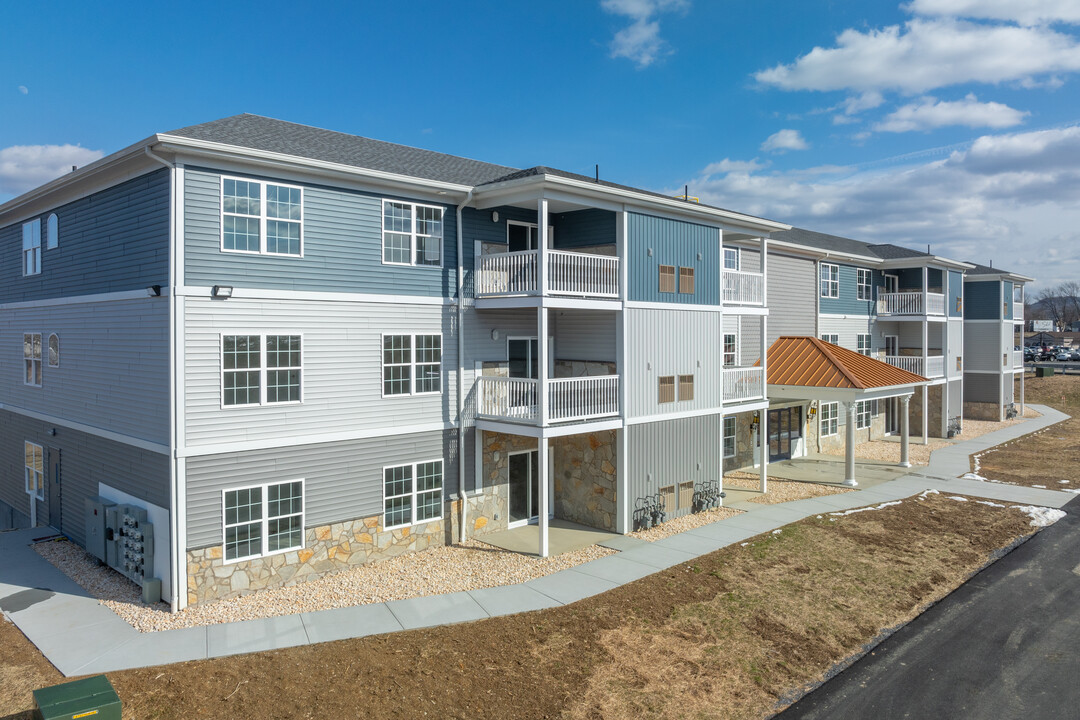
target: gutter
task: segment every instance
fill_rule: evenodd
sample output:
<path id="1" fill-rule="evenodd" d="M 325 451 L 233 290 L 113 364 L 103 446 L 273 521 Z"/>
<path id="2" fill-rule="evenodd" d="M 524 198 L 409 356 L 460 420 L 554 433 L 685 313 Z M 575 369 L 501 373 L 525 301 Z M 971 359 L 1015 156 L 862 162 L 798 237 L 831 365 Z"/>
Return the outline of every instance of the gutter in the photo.
<path id="1" fill-rule="evenodd" d="M 457 261 L 458 266 L 457 301 L 458 334 L 457 349 L 458 354 L 457 371 L 457 410 L 458 432 L 458 478 L 460 501 L 460 524 L 459 533 L 461 543 L 467 540 L 467 495 L 465 485 L 465 462 L 464 389 L 464 298 L 463 294 L 464 280 L 462 211 L 472 200 L 474 190 L 470 189 L 462 202 L 458 204 L 456 209 Z"/>

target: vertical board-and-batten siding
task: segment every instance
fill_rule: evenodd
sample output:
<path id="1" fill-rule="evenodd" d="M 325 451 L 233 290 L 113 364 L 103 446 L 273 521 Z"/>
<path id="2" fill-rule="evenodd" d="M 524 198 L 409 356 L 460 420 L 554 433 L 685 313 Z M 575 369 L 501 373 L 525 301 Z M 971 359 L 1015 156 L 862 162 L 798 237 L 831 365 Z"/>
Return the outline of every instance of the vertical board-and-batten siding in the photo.
<path id="1" fill-rule="evenodd" d="M 627 315 L 626 343 L 627 371 L 623 382 L 627 383 L 628 408 L 624 414 L 629 418 L 721 407 L 722 354 L 718 345 L 722 332 L 722 314 L 713 311 L 663 310 L 630 308 L 624 311 Z M 658 388 L 660 376 L 694 375 L 694 399 L 660 404 Z"/>
<path id="2" fill-rule="evenodd" d="M 721 298 L 720 256 L 721 236 L 719 228 L 628 212 L 628 251 L 629 299 L 633 301 L 659 302 L 679 304 L 719 305 Z M 675 277 L 676 293 L 659 293 L 659 265 L 694 268 L 695 293 L 678 293 L 679 274 L 677 269 Z"/>
<path id="3" fill-rule="evenodd" d="M 295 447 L 284 453 L 279 449 L 259 450 L 190 458 L 187 462 L 187 550 L 220 544 L 222 539 L 222 490 L 251 485 L 305 479 L 304 511 L 306 528 L 383 514 L 383 467 L 440 459 L 444 461 L 444 498 L 457 492 L 457 450 L 456 429 Z"/>
<path id="4" fill-rule="evenodd" d="M 0 229 L 0 303 L 78 296 L 142 289 L 152 285 L 168 286 L 168 264 L 170 193 L 169 171 L 162 168 L 35 216 L 41 220 L 41 274 L 22 276 L 22 221 Z M 47 219 L 54 211 L 58 218 L 58 248 L 48 249 L 46 239 Z"/>
<path id="5" fill-rule="evenodd" d="M 816 305 L 817 287 L 816 266 L 811 259 L 769 252 L 767 270 L 769 316 L 767 327 L 769 346 L 781 335 L 808 336 L 817 336 L 817 312 Z"/>
<path id="6" fill-rule="evenodd" d="M 276 289 L 448 297 L 456 296 L 456 207 L 443 204 L 443 248 L 442 267 L 390 265 L 382 263 L 382 199 L 407 201 L 411 199 L 303 183 L 303 258 L 223 252 L 221 246 L 221 172 L 188 168 L 185 174 L 185 282 L 189 285 L 224 285 Z M 274 178 L 251 178 L 274 182 Z"/>
<path id="7" fill-rule="evenodd" d="M 962 321 L 956 320 L 947 323 L 948 345 L 948 356 L 945 361 L 946 365 L 946 373 L 951 378 L 961 378 L 963 375 L 963 365 L 966 361 L 964 358 L 964 327 Z M 957 371 L 957 358 L 961 358 L 961 369 Z"/>
<path id="8" fill-rule="evenodd" d="M 628 453 L 628 500 L 632 512 L 637 501 L 656 494 L 661 487 L 692 481 L 697 486 L 710 481 L 720 482 L 722 477 L 722 415 L 710 415 L 627 426 L 625 430 Z M 668 507 L 668 518 L 686 513 L 688 509 L 676 509 Z"/>
<path id="9" fill-rule="evenodd" d="M 308 301 L 259 301 L 234 298 L 223 303 L 201 298 L 186 298 L 185 347 L 186 442 L 187 446 L 253 441 L 274 441 L 283 446 L 335 433 L 354 431 L 384 431 L 391 427 L 450 422 L 456 417 L 456 315 L 451 309 L 435 305 Z M 221 408 L 221 334 L 302 334 L 302 404 L 271 404 L 260 407 Z M 442 393 L 429 395 L 382 397 L 382 334 L 442 334 Z"/>
<path id="10" fill-rule="evenodd" d="M 0 311 L 0 376 L 5 390 L 0 391 L 0 403 L 166 445 L 169 440 L 169 386 L 168 297 L 145 297 L 131 300 L 12 308 Z M 24 385 L 23 333 L 40 333 L 42 337 L 42 383 L 40 387 Z M 52 332 L 59 336 L 59 367 L 48 366 L 48 342 Z"/>

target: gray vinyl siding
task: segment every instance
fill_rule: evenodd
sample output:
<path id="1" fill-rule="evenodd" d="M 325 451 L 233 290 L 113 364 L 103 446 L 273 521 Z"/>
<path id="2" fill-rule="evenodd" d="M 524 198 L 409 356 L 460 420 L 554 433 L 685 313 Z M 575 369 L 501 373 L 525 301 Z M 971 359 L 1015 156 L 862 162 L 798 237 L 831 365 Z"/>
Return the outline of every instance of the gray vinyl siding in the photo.
<path id="1" fill-rule="evenodd" d="M 721 282 L 720 233 L 719 229 L 691 223 L 629 212 L 628 220 L 627 256 L 630 300 L 682 304 L 719 305 L 721 300 Z M 677 293 L 679 275 L 676 269 L 676 293 L 659 293 L 659 265 L 670 265 L 678 268 L 689 267 L 694 269 L 694 293 Z"/>
<path id="2" fill-rule="evenodd" d="M 964 377 L 963 388 L 963 398 L 965 402 L 986 402 L 999 403 L 1001 392 L 1001 374 L 966 373 Z"/>
<path id="3" fill-rule="evenodd" d="M 692 481 L 698 486 L 707 481 L 720 481 L 722 477 L 722 416 L 718 414 L 627 426 L 625 432 L 628 455 L 628 500 L 632 511 L 639 499 L 656 494 L 662 486 Z M 689 509 L 667 508 L 668 518 L 686 514 Z"/>
<path id="4" fill-rule="evenodd" d="M 169 384 L 168 297 L 131 300 L 8 309 L 0 312 L 0 402 L 162 444 L 169 443 Z M 42 387 L 24 385 L 23 333 L 42 334 Z M 48 367 L 48 342 L 51 332 L 59 335 L 60 367 Z"/>
<path id="5" fill-rule="evenodd" d="M 962 369 L 957 371 L 957 358 L 961 358 L 963 368 L 964 356 L 964 329 L 962 321 L 958 320 L 951 320 L 947 323 L 948 345 L 948 355 L 945 361 L 945 365 L 946 375 L 951 378 L 961 378 L 963 374 Z"/>
<path id="6" fill-rule="evenodd" d="M 767 278 L 769 315 L 767 327 L 769 346 L 781 335 L 806 336 L 817 336 L 816 311 L 817 280 L 815 263 L 811 260 L 792 256 L 769 253 L 767 267 Z"/>
<path id="7" fill-rule="evenodd" d="M 819 319 L 818 328 L 818 337 L 825 334 L 838 334 L 838 345 L 854 351 L 858 351 L 858 334 L 871 334 L 871 346 L 874 351 L 884 344 L 877 333 L 872 332 L 873 325 L 869 317 L 861 318 L 842 318 L 823 314 Z"/>
<path id="8" fill-rule="evenodd" d="M 230 488 L 301 479 L 305 481 L 305 526 L 310 528 L 353 519 L 381 515 L 383 511 L 383 467 L 443 458 L 444 465 L 444 498 L 457 493 L 456 429 L 331 443 L 231 453 L 191 458 L 187 461 L 187 550 L 220 544 L 222 535 L 222 491 Z"/>
<path id="9" fill-rule="evenodd" d="M 736 363 L 741 366 L 752 366 L 761 356 L 760 340 L 761 335 L 760 328 L 761 321 L 759 316 L 729 314 L 725 313 L 723 317 L 723 334 L 737 334 L 739 355 Z M 717 352 L 722 352 L 723 348 L 722 338 L 720 338 L 717 347 Z"/>
<path id="10" fill-rule="evenodd" d="M 456 206 L 443 204 L 443 248 L 442 267 L 389 265 L 382 262 L 382 199 L 417 201 L 413 199 L 308 184 L 286 183 L 303 187 L 303 258 L 230 253 L 221 251 L 221 172 L 188 168 L 185 174 L 185 283 L 197 286 L 225 285 L 305 291 L 330 291 L 396 295 L 451 296 L 456 295 Z M 274 178 L 254 177 L 260 180 L 274 182 Z"/>
<path id="11" fill-rule="evenodd" d="M 35 216 L 42 222 L 41 274 L 22 277 L 22 221 L 0 229 L 0 303 L 141 289 L 155 284 L 167 286 L 168 280 L 170 194 L 169 171 L 163 168 Z M 48 250 L 45 236 L 48 215 L 57 213 L 59 246 Z"/>
<path id="12" fill-rule="evenodd" d="M 627 363 L 625 382 L 628 389 L 628 407 L 625 414 L 630 418 L 659 414 L 721 407 L 722 354 L 717 346 L 722 330 L 722 315 L 718 312 L 677 310 L 627 309 L 626 351 Z M 693 374 L 695 378 L 694 400 L 659 404 L 658 399 L 659 377 L 676 375 Z"/>
<path id="13" fill-rule="evenodd" d="M 185 361 L 186 443 L 190 446 L 234 442 L 278 440 L 285 442 L 300 437 L 313 438 L 333 432 L 383 429 L 389 425 L 405 426 L 451 421 L 456 415 L 456 333 L 452 328 L 453 311 L 445 306 L 313 301 L 262 301 L 235 299 L 222 302 L 190 297 L 186 301 Z M 221 408 L 221 334 L 303 334 L 302 403 L 236 408 Z M 429 395 L 382 397 L 382 364 L 381 347 L 383 334 L 433 334 L 442 333 L 442 393 Z"/>
<path id="14" fill-rule="evenodd" d="M 29 516 L 29 497 L 24 491 L 24 442 L 29 441 L 41 445 L 47 454 L 49 447 L 58 448 L 61 454 L 61 531 L 81 546 L 85 543 L 84 499 L 98 494 L 98 482 L 103 483 L 158 506 L 169 508 L 169 460 L 168 456 L 63 427 L 57 427 L 55 436 L 49 435 L 52 424 L 0 409 L 0 501 L 12 506 L 16 511 Z M 38 522 L 44 525 L 49 523 L 49 493 L 45 492 L 45 502 L 38 501 Z"/>
<path id="15" fill-rule="evenodd" d="M 1001 307 L 1001 285 L 999 281 L 967 281 L 964 286 L 964 319 L 998 319 L 1002 318 Z"/>
<path id="16" fill-rule="evenodd" d="M 949 417 L 962 417 L 963 413 L 962 408 L 964 389 L 964 382 L 961 378 L 948 383 L 947 388 L 949 403 Z"/>
<path id="17" fill-rule="evenodd" d="M 555 355 L 557 359 L 566 360 L 601 361 L 612 362 L 616 361 L 616 331 L 617 313 L 609 311 L 598 311 L 569 309 L 555 311 Z"/>
<path id="18" fill-rule="evenodd" d="M 985 371 L 998 372 L 1002 371 L 1001 354 L 1004 340 L 1001 332 L 1002 324 L 997 322 L 970 322 L 964 324 L 964 368 L 969 371 Z"/>
<path id="19" fill-rule="evenodd" d="M 755 249 L 747 248 L 740 248 L 740 272 L 760 273 L 760 251 Z"/>

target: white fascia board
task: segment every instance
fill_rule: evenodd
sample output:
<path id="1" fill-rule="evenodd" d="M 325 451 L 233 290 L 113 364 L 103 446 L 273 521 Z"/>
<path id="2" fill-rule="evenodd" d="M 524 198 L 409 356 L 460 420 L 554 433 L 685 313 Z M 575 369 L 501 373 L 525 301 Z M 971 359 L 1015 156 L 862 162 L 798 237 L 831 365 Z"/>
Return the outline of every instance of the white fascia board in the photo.
<path id="1" fill-rule="evenodd" d="M 594 420 L 585 422 L 543 427 L 532 425 L 486 419 L 476 419 L 476 430 L 536 438 L 552 438 L 611 430 L 623 429 L 624 425 L 623 419 L 618 417 L 607 419 Z"/>
<path id="2" fill-rule="evenodd" d="M 922 267 L 931 265 L 940 266 L 944 266 L 949 269 L 963 271 L 975 268 L 973 264 L 933 255 L 925 255 L 905 258 L 896 258 L 880 261 L 882 269 L 898 269 Z"/>
<path id="3" fill-rule="evenodd" d="M 929 384 L 929 380 L 925 382 L 865 389 L 810 387 L 805 386 L 767 385 L 767 395 L 770 400 L 776 399 L 791 400 L 820 400 L 826 402 L 853 402 L 894 397 L 912 394 L 916 388 Z"/>
<path id="4" fill-rule="evenodd" d="M 747 306 L 725 303 L 722 310 L 724 314 L 732 315 L 753 316 L 768 316 L 770 313 L 768 307 L 754 306 Z"/>
<path id="5" fill-rule="evenodd" d="M 772 238 L 770 238 L 768 244 L 768 251 L 770 254 L 785 255 L 794 255 L 814 259 L 820 259 L 826 257 L 827 252 L 808 246 L 801 245 Z"/>
<path id="6" fill-rule="evenodd" d="M 1000 272 L 1002 273 L 971 275 L 964 275 L 964 282 L 995 281 L 1010 281 L 1016 283 L 1025 283 L 1036 282 L 1033 278 L 1028 277 L 1009 272 Z"/>
<path id="7" fill-rule="evenodd" d="M 587 309 L 613 311 L 623 310 L 623 301 L 608 299 L 595 299 L 557 296 L 521 295 L 519 296 L 489 297 L 482 297 L 474 299 L 474 304 L 477 309 L 525 309 L 542 307 L 556 309 Z"/>

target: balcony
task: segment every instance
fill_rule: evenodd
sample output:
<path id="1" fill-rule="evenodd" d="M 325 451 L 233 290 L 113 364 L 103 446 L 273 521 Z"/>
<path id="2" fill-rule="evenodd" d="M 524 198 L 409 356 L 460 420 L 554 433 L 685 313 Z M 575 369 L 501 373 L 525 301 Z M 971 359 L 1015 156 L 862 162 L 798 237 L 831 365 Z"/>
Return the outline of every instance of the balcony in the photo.
<path id="1" fill-rule="evenodd" d="M 582 421 L 619 415 L 619 375 L 552 379 L 548 381 L 548 422 L 554 423 Z M 477 413 L 479 417 L 513 421 L 534 425 L 540 425 L 540 415 L 538 403 L 539 383 L 538 379 L 483 376 L 477 380 Z"/>
<path id="2" fill-rule="evenodd" d="M 764 305 L 764 275 L 757 273 L 723 270 L 723 302 L 728 304 Z"/>
<path id="3" fill-rule="evenodd" d="M 879 293 L 877 304 L 877 312 L 878 316 L 893 315 L 945 315 L 945 297 L 943 293 L 926 293 L 926 312 L 923 308 L 923 294 L 919 292 L 898 292 L 896 293 Z"/>
<path id="4" fill-rule="evenodd" d="M 927 356 L 925 367 L 922 356 L 902 356 L 885 356 L 884 361 L 893 366 L 927 378 L 944 377 L 944 356 Z"/>
<path id="5" fill-rule="evenodd" d="M 725 403 L 734 403 L 765 398 L 764 376 L 762 367 L 728 367 L 723 369 L 723 399 Z"/>
<path id="6" fill-rule="evenodd" d="M 546 249 L 547 288 L 540 288 L 539 250 L 515 252 L 490 254 L 478 256 L 475 264 L 477 297 L 540 295 L 559 295 L 585 297 L 619 298 L 619 257 Z"/>
<path id="7" fill-rule="evenodd" d="M 1012 368 L 1022 368 L 1024 364 L 1023 350 L 1012 350 Z"/>

